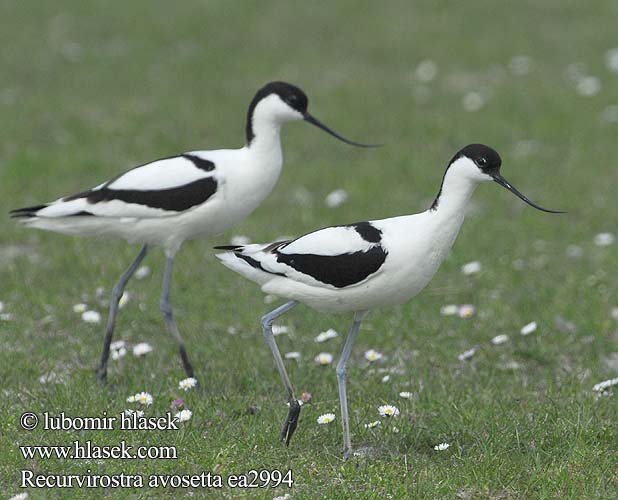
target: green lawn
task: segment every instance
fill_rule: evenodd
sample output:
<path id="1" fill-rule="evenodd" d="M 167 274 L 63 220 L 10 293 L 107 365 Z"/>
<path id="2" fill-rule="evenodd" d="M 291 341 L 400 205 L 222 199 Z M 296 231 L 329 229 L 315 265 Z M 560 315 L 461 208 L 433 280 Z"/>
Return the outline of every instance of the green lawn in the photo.
<path id="1" fill-rule="evenodd" d="M 597 233 L 618 233 L 616 141 L 618 124 L 605 109 L 618 103 L 618 75 L 606 68 L 606 52 L 617 45 L 618 3 L 610 1 L 420 2 L 186 2 L 36 2 L 0 0 L 0 298 L 10 319 L 0 320 L 0 490 L 4 499 L 19 493 L 20 469 L 59 474 L 198 474 L 204 471 L 226 476 L 254 469 L 293 470 L 294 486 L 265 490 L 136 489 L 28 490 L 31 499 L 80 498 L 271 498 L 289 493 L 292 498 L 569 499 L 618 498 L 618 396 L 595 397 L 591 386 L 618 373 L 618 322 L 610 313 L 618 304 L 618 246 L 596 246 Z M 202 388 L 186 392 L 177 389 L 184 374 L 158 308 L 163 259 L 160 251 L 149 255 L 150 277 L 129 283 L 131 299 L 120 314 L 116 339 L 150 343 L 155 349 L 145 357 L 127 356 L 110 364 L 108 385 L 98 386 L 93 373 L 101 348 L 104 326 L 83 322 L 72 306 L 83 302 L 106 317 L 106 295 L 139 249 L 121 242 L 80 239 L 21 228 L 8 218 L 9 209 L 44 202 L 95 185 L 136 164 L 188 150 L 241 146 L 247 103 L 259 86 L 275 78 L 297 83 L 309 94 L 311 113 L 351 139 L 388 144 L 377 151 L 351 148 L 302 123 L 284 130 L 285 170 L 272 196 L 245 222 L 216 240 L 188 242 L 178 255 L 172 301 Z M 240 234 L 262 242 L 324 226 L 424 210 L 435 196 L 446 163 L 458 148 L 473 141 L 494 146 L 503 156 L 503 175 L 541 206 L 567 209 L 566 217 L 536 212 L 496 185 L 480 187 L 454 249 L 429 287 L 409 304 L 367 316 L 348 369 L 353 444 L 365 455 L 343 462 L 335 366 L 321 367 L 312 360 L 322 350 L 338 356 L 352 318 L 322 315 L 300 306 L 279 321 L 290 333 L 276 337 L 283 352 L 300 351 L 301 359 L 287 362 L 294 387 L 312 394 L 289 450 L 277 441 L 286 399 L 270 353 L 260 333 L 259 317 L 282 302 L 266 304 L 260 289 L 217 264 L 212 247 Z M 118 413 L 132 406 L 125 398 L 142 390 L 154 395 L 147 416 L 163 415 L 175 398 L 183 397 L 194 416 L 177 431 L 25 432 L 18 423 L 23 411 L 89 416 Z M 101 444 L 176 445 L 178 460 L 25 460 L 19 445 L 68 444 L 77 439 Z M 474 304 L 477 314 L 467 319 L 439 314 L 445 304 Z M 378 405 L 395 404 L 402 414 L 369 430 L 363 425 L 378 419 Z M 433 80 L 422 82 L 414 71 L 422 60 L 434 60 L 439 71 Z M 350 195 L 340 208 L 326 208 L 323 198 L 338 187 Z M 480 94 L 483 107 L 471 113 L 461 104 L 471 92 Z M 341 335 L 321 345 L 314 342 L 315 335 L 332 327 Z M 461 273 L 462 264 L 480 260 L 483 271 L 470 277 Z M 334 423 L 319 427 L 316 417 L 331 411 L 338 416 Z M 385 356 L 369 364 L 362 354 L 372 347 Z M 529 336 L 520 336 L 519 329 L 534 320 L 539 328 Z M 456 356 L 475 345 L 478 353 L 465 362 Z M 602 88 L 595 94 L 594 83 L 580 78 L 597 76 Z M 493 346 L 492 337 L 508 334 L 508 342 Z M 449 450 L 433 451 L 434 444 L 450 442 Z M 52 373 L 57 378 L 42 384 L 38 378 Z M 412 399 L 399 398 L 399 391 L 412 391 Z"/>

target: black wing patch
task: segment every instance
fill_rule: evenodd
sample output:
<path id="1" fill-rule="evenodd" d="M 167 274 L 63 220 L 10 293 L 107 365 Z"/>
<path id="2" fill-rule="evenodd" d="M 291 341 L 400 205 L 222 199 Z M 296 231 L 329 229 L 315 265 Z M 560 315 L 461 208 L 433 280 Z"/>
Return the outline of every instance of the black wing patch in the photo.
<path id="1" fill-rule="evenodd" d="M 353 227 L 357 232 L 365 241 L 373 243 L 378 243 L 381 241 L 382 231 L 374 226 L 369 222 L 364 221 L 348 225 L 344 227 Z"/>
<path id="2" fill-rule="evenodd" d="M 152 208 L 179 212 L 187 210 L 206 201 L 217 192 L 217 181 L 210 176 L 190 183 L 172 188 L 159 190 L 118 190 L 105 187 L 80 193 L 64 198 L 65 202 L 85 197 L 90 204 L 108 201 L 117 200 L 127 203 L 142 205 Z"/>
<path id="3" fill-rule="evenodd" d="M 295 240 L 280 240 L 282 241 L 277 241 L 270 244 L 262 250 L 265 252 L 269 252 L 274 253 L 279 250 L 283 248 Z"/>
<path id="4" fill-rule="evenodd" d="M 188 154 L 183 154 L 182 157 L 190 161 L 198 168 L 205 171 L 211 171 L 215 169 L 215 165 L 212 161 L 198 157 L 199 156 Z"/>
<path id="5" fill-rule="evenodd" d="M 47 205 L 44 204 L 40 205 L 33 206 L 16 209 L 10 211 L 10 216 L 13 218 L 25 218 L 36 217 L 36 212 L 42 209 L 47 207 Z"/>
<path id="6" fill-rule="evenodd" d="M 289 254 L 277 253 L 277 261 L 283 263 L 304 274 L 312 277 L 318 281 L 339 288 L 353 285 L 362 281 L 379 270 L 386 258 L 387 253 L 381 246 L 377 245 L 365 252 L 357 252 L 331 256 L 308 254 Z"/>
<path id="7" fill-rule="evenodd" d="M 251 257 L 239 253 L 235 253 L 236 257 L 247 262 L 250 266 L 260 270 L 267 273 L 280 276 L 285 276 L 284 274 L 275 272 L 269 271 L 262 266 L 261 263 Z"/>
<path id="8" fill-rule="evenodd" d="M 214 249 L 230 251 L 242 251 L 243 247 L 243 245 L 224 245 L 220 246 L 215 246 L 213 247 Z"/>
<path id="9" fill-rule="evenodd" d="M 272 252 L 287 244 L 293 240 L 284 240 L 280 241 L 274 242 L 265 247 L 262 251 L 265 252 Z M 246 245 L 224 245 L 220 246 L 213 246 L 214 249 L 230 251 L 237 252 L 242 252 L 245 246 Z"/>

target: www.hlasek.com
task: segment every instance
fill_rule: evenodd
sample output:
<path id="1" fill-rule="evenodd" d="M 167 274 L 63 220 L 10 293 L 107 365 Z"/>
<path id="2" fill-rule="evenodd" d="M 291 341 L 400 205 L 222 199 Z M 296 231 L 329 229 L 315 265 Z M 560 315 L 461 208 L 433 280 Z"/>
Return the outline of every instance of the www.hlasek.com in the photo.
<path id="1" fill-rule="evenodd" d="M 89 467 L 83 474 L 45 474 L 26 469 L 20 470 L 20 487 L 25 488 L 180 488 L 275 488 L 282 485 L 291 488 L 293 484 L 292 471 L 266 470 L 250 470 L 242 474 L 230 474 L 225 476 L 208 472 L 197 474 L 103 474 L 93 473 Z M 133 460 L 176 460 L 178 456 L 176 447 L 164 445 L 130 446 L 124 439 L 115 445 L 98 445 L 89 440 L 74 440 L 68 445 L 20 445 L 19 450 L 23 460 L 103 460 L 110 459 Z M 42 420 L 36 413 L 27 412 L 21 415 L 20 424 L 23 429 L 31 431 L 38 427 L 48 431 L 104 431 L 117 429 L 127 431 L 146 430 L 178 430 L 178 419 L 168 412 L 163 417 L 149 417 L 141 416 L 136 413 L 128 414 L 122 413 L 117 416 L 87 417 L 71 417 L 62 412 L 56 416 L 46 412 L 42 413 Z"/>

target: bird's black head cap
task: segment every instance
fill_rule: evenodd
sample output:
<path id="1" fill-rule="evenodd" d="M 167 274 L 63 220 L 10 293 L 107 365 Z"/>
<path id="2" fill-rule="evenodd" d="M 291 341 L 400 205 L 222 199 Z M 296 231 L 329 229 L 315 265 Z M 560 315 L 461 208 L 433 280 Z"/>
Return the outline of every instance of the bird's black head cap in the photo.
<path id="1" fill-rule="evenodd" d="M 264 92 L 264 96 L 271 94 L 277 94 L 284 102 L 297 111 L 301 113 L 306 112 L 308 105 L 308 99 L 305 93 L 299 88 L 291 84 L 277 81 L 278 82 L 272 82 L 263 87 L 258 93 Z"/>
<path id="2" fill-rule="evenodd" d="M 254 133 L 252 127 L 252 118 L 255 108 L 260 101 L 272 94 L 276 94 L 287 104 L 292 108 L 302 114 L 306 113 L 308 105 L 308 99 L 305 93 L 299 88 L 289 83 L 278 81 L 274 81 L 267 84 L 257 91 L 250 104 L 247 112 L 246 133 L 247 144 L 251 143 L 254 137 Z"/>
<path id="3" fill-rule="evenodd" d="M 457 152 L 449 163 L 449 166 L 461 157 L 466 157 L 470 159 L 485 173 L 490 174 L 499 171 L 501 164 L 501 156 L 492 148 L 482 144 L 469 144 Z"/>

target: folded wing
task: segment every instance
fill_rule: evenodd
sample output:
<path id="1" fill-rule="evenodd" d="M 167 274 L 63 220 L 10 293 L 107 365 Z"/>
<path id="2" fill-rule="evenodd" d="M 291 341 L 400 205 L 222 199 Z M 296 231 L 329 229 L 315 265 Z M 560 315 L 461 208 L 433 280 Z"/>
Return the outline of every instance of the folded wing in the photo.
<path id="1" fill-rule="evenodd" d="M 252 245 L 232 247 L 219 247 L 233 252 L 219 255 L 224 264 L 254 281 L 262 283 L 277 276 L 282 276 L 305 284 L 339 289 L 357 285 L 379 272 L 386 260 L 387 252 L 381 244 L 381 231 L 369 222 L 362 222 L 343 226 L 335 226 L 322 229 L 293 240 L 273 243 L 269 245 Z"/>
<path id="2" fill-rule="evenodd" d="M 61 217 L 86 216 L 136 218 L 164 217 L 177 214 L 204 203 L 216 193 L 218 185 L 215 174 L 215 163 L 196 152 L 159 160 L 134 168 L 119 176 L 92 189 L 59 199 L 49 204 L 23 208 L 11 212 L 12 216 L 21 218 L 40 217 L 56 218 Z"/>

